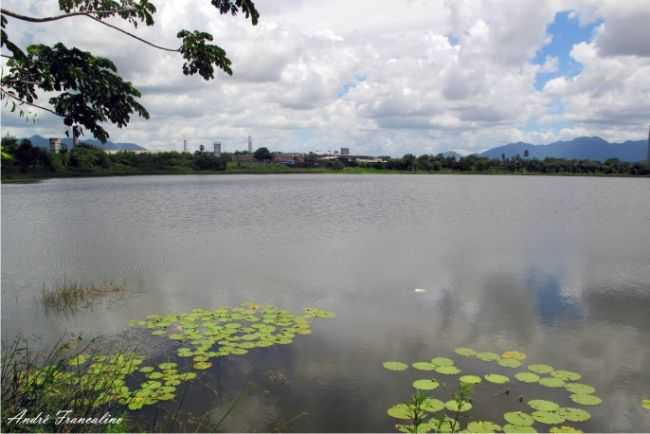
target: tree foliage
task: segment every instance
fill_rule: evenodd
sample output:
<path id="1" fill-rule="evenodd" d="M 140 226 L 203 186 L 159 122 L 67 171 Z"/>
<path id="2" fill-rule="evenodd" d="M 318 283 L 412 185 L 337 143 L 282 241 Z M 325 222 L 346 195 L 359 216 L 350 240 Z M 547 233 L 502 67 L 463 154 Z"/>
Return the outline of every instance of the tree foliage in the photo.
<path id="1" fill-rule="evenodd" d="M 1 82 L 0 96 L 7 103 L 12 102 L 12 112 L 21 104 L 45 110 L 62 117 L 64 125 L 74 128 L 75 133 L 85 128 L 103 143 L 110 136 L 102 124 L 107 122 L 122 128 L 130 122 L 133 115 L 148 119 L 150 114 L 139 102 L 140 92 L 129 82 L 121 78 L 116 67 L 111 61 L 75 47 L 69 48 L 59 42 L 51 46 L 40 44 L 30 45 L 24 50 L 12 41 L 8 32 L 9 18 L 35 24 L 60 20 L 76 16 L 83 16 L 131 37 L 153 48 L 178 54 L 184 59 L 182 71 L 185 75 L 198 75 L 207 80 L 214 79 L 216 69 L 232 75 L 231 61 L 223 48 L 214 43 L 212 34 L 196 30 L 180 30 L 177 34 L 181 45 L 176 48 L 164 47 L 141 38 L 105 20 L 109 18 L 120 18 L 130 25 L 137 28 L 140 23 L 150 27 L 155 24 L 156 6 L 148 0 L 59 0 L 59 7 L 63 14 L 47 17 L 32 17 L 2 8 L 1 17 L 3 58 L 8 58 Z M 220 14 L 243 15 L 254 25 L 258 23 L 259 15 L 252 0 L 211 0 L 212 4 Z M 57 93 L 49 98 L 47 107 L 38 103 L 40 91 Z"/>
<path id="2" fill-rule="evenodd" d="M 272 159 L 272 155 L 268 148 L 264 147 L 260 147 L 254 152 L 253 156 L 255 160 L 262 161 L 268 161 Z"/>

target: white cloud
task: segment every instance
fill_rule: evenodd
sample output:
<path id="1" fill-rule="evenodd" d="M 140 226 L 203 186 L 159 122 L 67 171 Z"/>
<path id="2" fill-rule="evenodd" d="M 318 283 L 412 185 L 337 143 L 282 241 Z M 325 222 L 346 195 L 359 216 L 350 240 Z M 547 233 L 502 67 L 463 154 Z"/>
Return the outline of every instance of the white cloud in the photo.
<path id="1" fill-rule="evenodd" d="M 648 32 L 638 17 L 645 17 L 644 1 L 548 0 L 404 0 L 400 2 L 385 0 L 326 1 L 259 0 L 260 25 L 253 27 L 241 17 L 219 16 L 206 0 L 182 0 L 159 2 L 156 27 L 137 29 L 137 35 L 167 46 L 177 46 L 175 34 L 180 28 L 209 30 L 233 60 L 233 77 L 220 73 L 211 81 L 181 75 L 181 58 L 157 51 L 81 17 L 52 24 L 28 25 L 10 20 L 10 34 L 21 44 L 62 41 L 113 59 L 123 75 L 143 91 L 143 102 L 153 117 L 148 121 L 136 120 L 126 129 L 109 128 L 112 140 L 135 141 L 152 148 L 179 149 L 184 138 L 193 144 L 221 141 L 227 149 L 243 148 L 250 133 L 258 144 L 285 150 L 325 150 L 350 145 L 354 151 L 381 154 L 437 152 L 453 149 L 467 153 L 515 140 L 548 141 L 578 133 L 616 139 L 635 138 L 643 134 L 635 129 L 648 123 L 650 68 L 646 45 L 639 40 Z M 576 78 L 559 77 L 548 82 L 540 92 L 534 85 L 538 72 L 559 72 L 558 58 L 550 56 L 543 65 L 532 65 L 531 59 L 552 37 L 545 32 L 556 12 L 570 9 L 583 23 L 604 19 L 593 42 L 576 45 L 570 54 L 585 68 Z M 48 115 L 35 126 L 14 120 L 3 110 L 3 130 L 19 135 L 60 134 L 64 128 Z M 54 2 L 5 0 L 2 7 L 38 16 L 55 12 Z M 569 122 L 571 126 L 558 129 L 553 125 Z M 531 132 L 531 122 L 540 126 Z"/>

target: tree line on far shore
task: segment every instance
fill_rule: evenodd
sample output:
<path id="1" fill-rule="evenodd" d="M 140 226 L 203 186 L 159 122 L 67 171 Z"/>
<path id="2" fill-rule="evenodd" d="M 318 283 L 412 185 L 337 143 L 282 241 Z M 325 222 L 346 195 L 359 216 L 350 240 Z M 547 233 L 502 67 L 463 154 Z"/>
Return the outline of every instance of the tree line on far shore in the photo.
<path id="1" fill-rule="evenodd" d="M 364 162 L 352 157 L 341 156 L 333 160 L 322 160 L 318 155 L 310 153 L 290 167 L 270 163 L 273 155 L 267 148 L 260 148 L 242 165 L 241 151 L 234 154 L 226 153 L 217 156 L 209 152 L 198 151 L 192 154 L 177 152 L 141 153 L 127 152 L 108 153 L 99 148 L 83 144 L 54 153 L 32 145 L 28 139 L 19 140 L 12 137 L 2 137 L 2 177 L 34 176 L 39 177 L 85 175 L 191 173 L 245 170 L 254 172 L 258 168 L 266 172 L 273 171 L 276 166 L 278 171 L 307 170 L 345 171 L 348 167 L 357 171 L 366 169 L 373 172 L 466 173 L 559 174 L 650 176 L 650 168 L 645 162 L 633 163 L 612 159 L 603 162 L 588 160 L 572 160 L 553 158 L 541 160 L 517 156 L 511 158 L 491 159 L 475 155 L 461 157 L 441 155 L 419 155 L 407 154 L 400 158 L 381 157 L 372 162 Z"/>

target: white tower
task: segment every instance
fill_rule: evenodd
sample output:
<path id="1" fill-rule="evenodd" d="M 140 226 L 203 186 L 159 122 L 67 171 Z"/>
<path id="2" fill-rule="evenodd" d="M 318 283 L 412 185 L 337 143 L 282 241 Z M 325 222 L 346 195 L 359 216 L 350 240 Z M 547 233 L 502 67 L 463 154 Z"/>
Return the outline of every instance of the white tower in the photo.
<path id="1" fill-rule="evenodd" d="M 213 143 L 213 152 L 216 157 L 220 157 L 221 155 L 221 144 L 220 142 L 217 142 Z"/>
<path id="2" fill-rule="evenodd" d="M 249 134 L 248 139 L 248 152 L 251 153 L 252 153 L 252 146 L 253 146 L 252 142 L 252 138 Z"/>
<path id="3" fill-rule="evenodd" d="M 183 146 L 183 152 L 185 153 L 189 152 L 187 150 L 187 140 L 184 139 Z"/>

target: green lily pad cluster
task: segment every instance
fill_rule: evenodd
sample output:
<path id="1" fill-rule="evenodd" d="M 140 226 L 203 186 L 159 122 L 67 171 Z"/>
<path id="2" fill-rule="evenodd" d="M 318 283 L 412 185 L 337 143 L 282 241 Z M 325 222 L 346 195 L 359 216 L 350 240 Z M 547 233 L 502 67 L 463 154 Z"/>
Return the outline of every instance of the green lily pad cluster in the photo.
<path id="1" fill-rule="evenodd" d="M 532 433 L 536 432 L 535 424 L 541 424 L 546 432 L 563 433 L 582 432 L 570 424 L 587 422 L 592 417 L 589 412 L 581 408 L 563 407 L 551 400 L 533 399 L 527 402 L 531 411 L 511 411 L 504 413 L 504 425 L 489 421 L 470 421 L 462 432 L 477 432 Z M 599 405 L 602 401 L 595 393 L 595 387 L 578 382 L 583 378 L 579 373 L 555 368 L 546 364 L 534 363 L 527 365 L 528 370 L 516 372 L 512 379 L 508 375 L 489 373 L 483 375 L 465 374 L 459 377 L 460 384 L 469 387 L 485 382 L 499 385 L 503 385 L 515 380 L 521 383 L 565 390 L 570 394 L 570 399 L 581 406 Z M 432 397 L 425 399 L 420 407 L 421 411 L 432 413 L 446 411 L 450 413 L 440 418 L 429 419 L 418 416 L 420 422 L 417 428 L 417 432 L 442 432 L 451 427 L 457 432 L 461 430 L 460 422 L 454 420 L 451 416 L 457 417 L 461 414 L 471 413 L 473 402 L 452 400 L 444 402 Z M 414 380 L 412 386 L 419 391 L 435 391 L 446 376 L 460 374 L 461 370 L 452 358 L 436 357 L 429 361 L 414 362 L 411 367 L 417 371 L 424 371 L 442 375 L 439 377 Z M 514 369 L 522 367 L 528 356 L 520 351 L 511 350 L 501 353 L 477 351 L 466 347 L 455 348 L 456 355 L 488 362 L 493 362 L 502 367 Z M 415 409 L 412 404 L 401 403 L 389 408 L 388 415 L 397 419 L 413 421 Z M 400 361 L 384 362 L 384 368 L 390 371 L 405 371 L 410 368 L 408 364 Z M 403 424 L 395 426 L 402 432 L 416 432 L 416 426 Z"/>
<path id="2" fill-rule="evenodd" d="M 184 382 L 195 379 L 198 375 L 194 372 L 179 372 L 177 368 L 177 364 L 173 362 L 166 362 L 158 365 L 157 369 L 149 366 L 143 367 L 139 369 L 140 373 L 144 374 L 147 380 L 140 384 L 139 388 L 131 392 L 128 398 L 120 400 L 120 403 L 127 405 L 130 410 L 137 410 L 147 405 L 153 405 L 160 401 L 167 401 L 175 398 L 177 387 Z"/>
<path id="3" fill-rule="evenodd" d="M 139 365 L 143 363 L 143 358 L 133 353 L 118 353 L 113 355 L 97 355 L 77 354 L 63 363 L 53 364 L 23 372 L 19 380 L 28 391 L 30 387 L 40 387 L 47 399 L 48 395 L 53 401 L 58 396 L 68 393 L 72 390 L 85 397 L 88 403 L 94 407 L 99 407 L 118 400 L 126 402 L 131 396 L 131 392 L 126 383 L 126 378 L 137 371 Z"/>
<path id="4" fill-rule="evenodd" d="M 301 316 L 273 306 L 246 303 L 233 308 L 223 307 L 212 310 L 197 308 L 188 313 L 161 315 L 148 315 L 145 320 L 130 321 L 130 326 L 149 328 L 153 336 L 164 336 L 181 344 L 177 351 L 178 357 L 193 358 L 193 369 L 202 370 L 212 367 L 211 359 L 227 356 L 239 356 L 247 354 L 251 349 L 291 344 L 297 335 L 311 335 L 311 320 L 322 318 L 335 318 L 334 313 L 316 308 L 306 307 Z"/>

